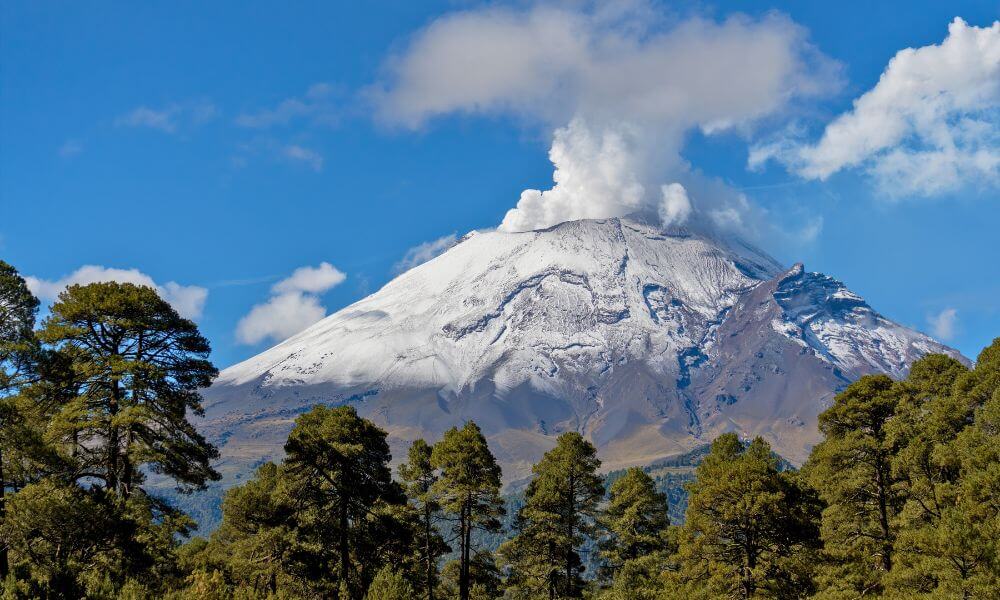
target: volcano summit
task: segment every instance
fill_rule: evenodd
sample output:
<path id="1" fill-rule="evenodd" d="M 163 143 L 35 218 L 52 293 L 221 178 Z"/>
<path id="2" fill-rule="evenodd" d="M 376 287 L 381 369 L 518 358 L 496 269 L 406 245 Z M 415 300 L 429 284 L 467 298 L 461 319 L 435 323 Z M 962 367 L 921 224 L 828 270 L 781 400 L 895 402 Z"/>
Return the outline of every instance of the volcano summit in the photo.
<path id="1" fill-rule="evenodd" d="M 727 431 L 767 438 L 777 453 L 801 463 L 817 440 L 816 419 L 838 390 L 864 374 L 879 372 L 901 377 L 921 355 L 940 352 L 960 357 L 958 352 L 882 316 L 840 282 L 797 265 L 787 269 L 753 246 L 677 227 L 665 231 L 631 218 L 566 222 L 549 229 L 519 233 L 489 232 L 468 234 L 444 254 L 401 275 L 370 296 L 347 307 L 259 355 L 225 370 L 206 394 L 203 430 L 221 449 L 224 484 L 230 484 L 262 460 L 278 458 L 295 417 L 317 403 L 350 405 L 388 431 L 395 457 L 405 456 L 406 444 L 417 437 L 436 440 L 446 429 L 473 419 L 483 428 L 509 482 L 523 477 L 560 432 L 576 429 L 594 442 L 607 469 L 646 463 L 696 447 Z"/>

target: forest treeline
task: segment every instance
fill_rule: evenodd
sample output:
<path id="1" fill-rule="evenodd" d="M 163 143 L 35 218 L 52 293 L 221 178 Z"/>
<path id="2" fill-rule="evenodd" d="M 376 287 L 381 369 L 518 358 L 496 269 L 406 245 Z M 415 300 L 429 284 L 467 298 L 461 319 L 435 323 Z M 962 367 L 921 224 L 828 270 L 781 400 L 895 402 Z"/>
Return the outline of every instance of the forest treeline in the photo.
<path id="1" fill-rule="evenodd" d="M 761 437 L 747 442 L 730 433 L 716 439 L 694 473 L 683 524 L 670 523 L 668 501 L 643 469 L 630 468 L 607 485 L 594 446 L 576 432 L 563 433 L 536 465 L 505 541 L 492 553 L 482 539 L 499 533 L 506 513 L 500 468 L 481 430 L 471 421 L 433 441 L 416 440 L 394 474 L 385 432 L 347 406 L 318 406 L 298 417 L 286 443 L 282 462 L 262 464 L 248 482 L 225 493 L 221 525 L 207 537 L 196 537 L 192 519 L 142 487 L 149 473 L 171 479 L 183 493 L 200 490 L 219 477 L 211 465 L 218 452 L 188 420 L 201 412 L 199 391 L 216 376 L 205 338 L 148 287 L 106 282 L 66 288 L 41 323 L 37 323 L 38 303 L 14 268 L 0 261 L 0 573 L 4 598 L 161 598 L 184 599 L 329 598 L 351 600 L 590 598 L 604 600 L 659 600 L 687 598 L 1000 598 L 1000 337 L 983 351 L 972 369 L 945 355 L 930 355 L 916 362 L 902 382 L 880 375 L 867 376 L 845 388 L 818 418 L 823 438 L 801 470 L 786 469 Z"/>

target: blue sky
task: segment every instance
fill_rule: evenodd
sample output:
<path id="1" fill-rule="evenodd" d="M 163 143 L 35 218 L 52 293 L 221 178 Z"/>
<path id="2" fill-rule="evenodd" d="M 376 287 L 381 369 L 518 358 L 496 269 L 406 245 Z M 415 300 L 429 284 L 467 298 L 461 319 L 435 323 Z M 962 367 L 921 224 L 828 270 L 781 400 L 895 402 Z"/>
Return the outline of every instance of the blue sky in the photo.
<path id="1" fill-rule="evenodd" d="M 450 234 L 499 225 L 525 189 L 551 189 L 553 169 L 548 157 L 553 134 L 568 121 L 548 96 L 512 108 L 505 95 L 490 109 L 420 95 L 426 108 L 386 109 L 386 97 L 406 100 L 410 59 L 447 15 L 505 15 L 517 23 L 540 5 L 519 3 L 490 8 L 467 2 L 266 3 L 262 2 L 64 4 L 11 1 L 0 6 L 0 256 L 49 291 L 84 265 L 137 271 L 183 301 L 191 302 L 220 367 L 250 356 L 272 343 L 265 337 L 236 333 L 241 318 L 284 293 L 296 293 L 309 310 L 329 313 L 374 291 L 391 278 L 409 249 Z M 760 242 L 787 265 L 797 261 L 844 281 L 887 317 L 931 333 L 934 328 L 970 358 L 1000 332 L 1000 189 L 988 166 L 929 194 L 913 191 L 898 177 L 889 184 L 873 175 L 894 149 L 913 150 L 922 134 L 912 130 L 892 147 L 820 177 L 808 174 L 829 125 L 850 111 L 854 100 L 873 89 L 897 51 L 943 43 L 956 16 L 974 28 L 988 28 L 999 16 L 997 2 L 823 3 L 642 4 L 630 18 L 655 21 L 652 31 L 672 31 L 693 19 L 719 26 L 738 11 L 750 33 L 789 34 L 802 60 L 793 98 L 729 128 L 681 125 L 657 113 L 657 125 L 677 136 L 673 175 L 715 182 L 767 212 Z M 981 135 L 969 145 L 988 158 L 997 154 L 999 103 L 990 96 L 975 114 Z M 616 29 L 593 17 L 600 6 L 549 5 L 585 17 L 596 37 Z M 593 97 L 602 90 L 571 96 L 594 121 Z M 748 169 L 749 152 L 769 148 L 773 159 Z M 305 284 L 271 289 L 302 266 Z M 658 74 L 645 72 L 633 86 L 640 91 Z M 563 67 L 572 76 L 590 69 L 575 62 Z M 959 109 L 944 116 L 951 125 L 969 113 Z"/>

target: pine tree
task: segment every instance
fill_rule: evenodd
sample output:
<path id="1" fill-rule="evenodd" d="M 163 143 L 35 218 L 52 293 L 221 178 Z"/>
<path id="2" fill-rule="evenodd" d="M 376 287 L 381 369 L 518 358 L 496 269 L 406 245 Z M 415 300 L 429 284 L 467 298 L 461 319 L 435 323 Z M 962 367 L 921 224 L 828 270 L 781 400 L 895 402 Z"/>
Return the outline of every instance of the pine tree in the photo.
<path id="1" fill-rule="evenodd" d="M 846 594 L 877 594 L 883 592 L 885 575 L 892 569 L 894 545 L 898 531 L 894 523 L 904 501 L 900 479 L 892 472 L 892 463 L 899 447 L 888 430 L 888 424 L 895 415 L 900 399 L 900 388 L 886 375 L 864 376 L 836 396 L 832 406 L 819 415 L 819 428 L 826 438 L 814 448 L 805 468 L 809 481 L 826 505 L 822 515 L 822 535 L 827 561 L 819 578 L 822 589 L 831 594 L 839 590 Z"/>
<path id="2" fill-rule="evenodd" d="M 241 486 L 231 488 L 225 495 L 222 505 L 222 523 L 207 542 L 195 540 L 187 550 L 189 569 L 204 572 L 206 577 L 215 572 L 223 573 L 239 589 L 264 597 L 268 595 L 290 596 L 329 595 L 336 589 L 335 582 L 328 574 L 331 570 L 330 560 L 319 545 L 310 543 L 299 529 L 299 514 L 305 506 L 306 498 L 279 465 L 268 462 L 258 468 L 253 478 Z"/>
<path id="3" fill-rule="evenodd" d="M 35 347 L 34 329 L 39 303 L 29 290 L 25 281 L 14 267 L 0 259 L 0 399 L 14 393 L 31 367 L 31 360 Z"/>
<path id="4" fill-rule="evenodd" d="M 766 442 L 758 437 L 745 448 L 735 434 L 724 434 L 713 442 L 710 452 L 696 469 L 696 480 L 688 485 L 689 497 L 685 523 L 679 532 L 679 546 L 676 558 L 681 568 L 674 578 L 675 591 L 688 595 L 748 599 L 760 596 L 801 597 L 810 593 L 810 574 L 807 569 L 808 559 L 818 544 L 818 504 L 801 483 L 796 475 L 779 472 L 777 459 Z"/>
<path id="5" fill-rule="evenodd" d="M 518 513 L 518 533 L 503 552 L 512 565 L 512 576 L 521 586 L 546 592 L 549 598 L 580 598 L 583 588 L 582 573 L 585 568 L 577 551 L 585 541 L 595 535 L 599 505 L 604 495 L 603 479 L 596 473 L 600 466 L 595 447 L 575 431 L 560 435 L 555 446 L 533 468 L 534 477 L 527 488 L 525 504 Z"/>
<path id="6" fill-rule="evenodd" d="M 903 392 L 897 415 L 889 427 L 901 448 L 893 462 L 894 472 L 902 478 L 906 501 L 897 519 L 898 535 L 896 556 L 888 583 L 890 592 L 907 597 L 988 597 L 1000 592 L 997 554 L 1000 535 L 1000 508 L 991 510 L 989 469 L 980 469 L 982 453 L 995 460 L 1000 457 L 1000 451 L 990 452 L 990 446 L 1000 447 L 1000 437 L 989 435 L 990 396 L 1000 389 L 1000 343 L 995 343 L 993 351 L 988 348 L 982 353 L 974 371 L 970 371 L 953 359 L 942 355 L 930 355 L 913 364 L 907 380 L 901 384 Z"/>
<path id="7" fill-rule="evenodd" d="M 411 600 L 416 595 L 414 590 L 399 571 L 389 566 L 385 566 L 377 573 L 367 591 L 365 600 Z"/>
<path id="8" fill-rule="evenodd" d="M 18 490 L 56 468 L 58 457 L 55 451 L 43 438 L 44 423 L 34 406 L 20 394 L 22 388 L 36 379 L 38 345 L 34 335 L 34 327 L 39 303 L 29 290 L 24 280 L 12 266 L 0 260 L 0 527 L 5 522 L 7 490 Z M 9 570 L 9 545 L 0 539 L 0 582 L 8 577 Z"/>
<path id="9" fill-rule="evenodd" d="M 502 587 L 501 575 L 494 556 L 489 550 L 478 550 L 473 552 L 468 568 L 469 588 L 469 594 L 470 600 L 495 600 L 501 597 L 505 597 Z M 438 597 L 450 599 L 459 597 L 460 591 L 460 583 L 461 565 L 459 560 L 454 560 L 445 564 L 442 570 L 438 590 Z"/>
<path id="10" fill-rule="evenodd" d="M 463 428 L 452 427 L 433 448 L 431 458 L 432 467 L 439 472 L 439 479 L 431 485 L 432 492 L 453 524 L 453 533 L 459 548 L 459 586 L 458 595 L 460 600 L 470 600 L 470 565 L 475 554 L 473 550 L 473 531 L 496 532 L 500 530 L 499 518 L 505 514 L 504 503 L 500 495 L 501 483 L 501 470 L 489 448 L 485 438 L 477 425 L 470 421 Z"/>
<path id="11" fill-rule="evenodd" d="M 352 406 L 328 408 L 320 405 L 298 417 L 286 443 L 284 469 L 297 486 L 297 490 L 317 513 L 317 517 L 328 520 L 329 525 L 318 520 L 313 521 L 320 534 L 320 542 L 331 542 L 338 552 L 340 582 L 350 590 L 351 597 L 358 598 L 366 587 L 362 577 L 355 577 L 352 551 L 356 550 L 358 540 L 369 534 L 365 532 L 370 512 L 380 503 L 398 504 L 403 501 L 402 491 L 392 479 L 388 463 L 391 458 L 385 432 L 369 421 L 359 417 Z"/>
<path id="12" fill-rule="evenodd" d="M 210 347 L 193 322 L 183 318 L 150 287 L 110 282 L 71 286 L 60 295 L 37 336 L 55 349 L 71 368 L 75 395 L 59 408 L 52 424 L 79 463 L 78 475 L 95 481 L 126 499 L 141 486 L 146 470 L 167 475 L 185 489 L 202 489 L 208 481 L 219 479 L 209 462 L 219 454 L 188 421 L 188 414 L 202 414 L 200 389 L 208 386 L 218 372 L 207 359 Z"/>
<path id="13" fill-rule="evenodd" d="M 949 564 L 940 564 L 931 569 L 932 556 L 943 550 L 936 542 L 948 540 L 951 533 L 965 534 L 953 528 L 943 529 L 955 507 L 961 470 L 961 461 L 954 447 L 955 438 L 972 420 L 974 408 L 954 392 L 955 382 L 968 370 L 956 360 L 944 355 L 929 355 L 914 363 L 906 380 L 897 384 L 899 400 L 895 415 L 886 427 L 892 445 L 898 448 L 892 459 L 893 476 L 900 480 L 900 488 L 904 503 L 893 524 L 898 530 L 893 562 L 888 583 L 889 589 L 914 593 L 934 589 Z M 948 543 L 951 551 L 962 552 L 962 544 Z M 953 556 L 959 565 L 963 562 L 963 556 Z"/>
<path id="14" fill-rule="evenodd" d="M 645 557 L 665 554 L 670 551 L 668 503 L 666 495 L 656 490 L 654 480 L 640 468 L 632 467 L 609 487 L 608 502 L 600 522 L 608 534 L 600 543 L 601 554 L 612 576 L 627 563 Z"/>
<path id="15" fill-rule="evenodd" d="M 1000 598 L 1000 338 L 996 338 L 978 357 L 975 369 L 956 383 L 956 393 L 964 395 L 977 405 L 973 423 L 959 434 L 955 446 L 961 460 L 960 488 L 955 508 L 941 526 L 953 539 L 957 539 L 965 551 L 960 561 L 955 560 L 956 553 L 949 539 L 941 546 L 944 551 L 935 556 L 940 562 L 951 561 L 951 577 L 943 582 L 942 590 L 964 598 Z"/>
<path id="16" fill-rule="evenodd" d="M 434 590 L 437 584 L 437 565 L 439 557 L 450 550 L 437 531 L 436 523 L 440 517 L 440 506 L 432 491 L 437 475 L 432 465 L 432 448 L 422 438 L 413 442 L 409 449 L 407 462 L 399 466 L 399 473 L 407 494 L 420 516 L 419 547 L 420 559 L 423 565 L 423 576 L 421 582 L 424 594 L 428 600 L 434 600 Z"/>
<path id="17" fill-rule="evenodd" d="M 57 598 L 71 598 L 84 597 L 87 593 L 83 577 L 87 575 L 100 575 L 102 570 L 112 566 L 109 555 L 124 550 L 126 541 L 117 536 L 121 522 L 112 504 L 106 501 L 100 489 L 86 490 L 51 479 L 47 479 L 27 486 L 10 497 L 8 511 L 0 532 L 0 537 L 13 551 L 12 558 L 14 565 L 23 565 L 34 589 L 33 595 Z"/>

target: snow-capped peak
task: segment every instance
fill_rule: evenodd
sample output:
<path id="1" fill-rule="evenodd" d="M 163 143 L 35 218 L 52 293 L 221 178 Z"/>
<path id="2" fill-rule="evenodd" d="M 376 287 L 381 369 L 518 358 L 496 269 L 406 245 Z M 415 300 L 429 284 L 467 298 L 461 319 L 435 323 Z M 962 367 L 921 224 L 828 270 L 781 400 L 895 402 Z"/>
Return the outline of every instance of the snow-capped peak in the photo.
<path id="1" fill-rule="evenodd" d="M 487 231 L 466 235 L 445 253 L 396 277 L 374 294 L 343 309 L 263 353 L 225 370 L 206 395 L 206 429 L 222 446 L 231 473 L 244 468 L 247 460 L 277 455 L 294 416 L 315 403 L 348 403 L 389 431 L 397 455 L 416 436 L 434 440 L 447 428 L 472 418 L 484 428 L 509 478 L 521 477 L 561 430 L 578 430 L 594 440 L 607 467 L 646 462 L 688 449 L 724 431 L 766 436 L 780 454 L 801 461 L 816 438 L 815 418 L 839 388 L 870 371 L 901 375 L 916 358 L 928 352 L 957 353 L 878 314 L 840 282 L 797 265 L 788 270 L 752 245 L 683 227 L 664 230 L 635 218 L 571 221 L 544 230 L 514 233 Z"/>

